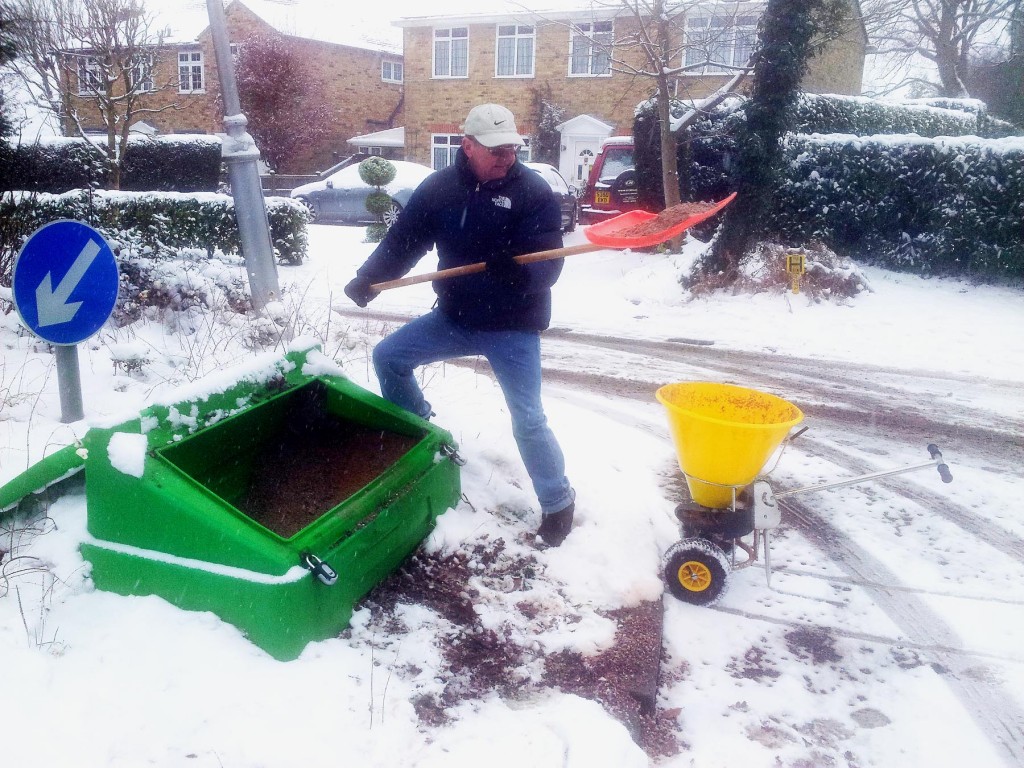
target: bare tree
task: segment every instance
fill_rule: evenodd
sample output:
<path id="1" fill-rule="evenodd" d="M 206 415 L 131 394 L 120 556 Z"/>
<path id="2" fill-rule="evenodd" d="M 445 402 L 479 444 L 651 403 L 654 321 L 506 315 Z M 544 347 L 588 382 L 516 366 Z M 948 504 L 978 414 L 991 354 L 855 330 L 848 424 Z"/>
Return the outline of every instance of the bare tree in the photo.
<path id="1" fill-rule="evenodd" d="M 757 15 L 764 9 L 740 0 L 720 0 L 712 3 L 702 0 L 599 0 L 594 7 L 613 8 L 633 22 L 630 30 L 604 43 L 613 70 L 650 81 L 659 119 L 664 203 L 667 208 L 680 202 L 680 189 L 676 135 L 738 90 L 755 69 L 759 53 L 756 48 Z M 711 93 L 689 103 L 689 109 L 680 117 L 671 117 L 671 103 L 681 99 L 676 95 L 677 77 L 687 73 L 702 73 L 729 78 Z M 820 47 L 843 32 L 842 25 L 818 28 L 813 46 Z"/>
<path id="2" fill-rule="evenodd" d="M 632 29 L 611 41 L 607 48 L 612 68 L 629 75 L 650 80 L 659 120 L 664 206 L 669 207 L 680 202 L 680 189 L 675 132 L 684 128 L 735 90 L 752 69 L 752 63 L 745 55 L 738 65 L 731 52 L 742 49 L 742 43 L 732 38 L 736 35 L 736 22 L 745 4 L 741 2 L 720 2 L 715 5 L 715 23 L 702 26 L 698 35 L 691 34 L 686 26 L 688 16 L 707 4 L 692 0 L 618 0 L 613 5 L 624 15 L 632 18 Z M 670 114 L 675 95 L 675 79 L 684 72 L 702 70 L 713 65 L 717 73 L 732 73 L 731 79 L 713 94 L 695 103 L 682 119 L 673 119 Z M 730 51 L 730 56 L 722 57 L 722 50 Z"/>
<path id="3" fill-rule="evenodd" d="M 13 123 L 8 113 L 9 105 L 6 100 L 6 92 L 9 78 L 4 70 L 5 65 L 15 58 L 16 52 L 16 46 L 11 31 L 11 15 L 7 6 L 6 0 L 0 0 L 0 139 L 7 137 L 13 130 Z"/>
<path id="4" fill-rule="evenodd" d="M 178 85 L 176 77 L 166 76 L 163 82 L 158 80 L 168 29 L 157 27 L 154 16 L 146 11 L 143 0 L 8 0 L 20 66 L 16 69 L 37 106 L 55 116 L 65 134 L 86 136 L 89 126 L 98 125 L 107 135 L 102 147 L 109 170 L 108 185 L 116 189 L 120 184 L 120 175 L 131 125 L 145 115 L 176 108 L 174 103 L 152 106 L 151 93 Z"/>
<path id="5" fill-rule="evenodd" d="M 906 80 L 895 85 L 905 85 L 909 81 L 940 96 L 963 98 L 970 95 L 966 84 L 973 61 L 990 58 L 991 48 L 998 45 L 1000 32 L 1007 28 L 1015 11 L 1020 14 L 1020 0 L 862 0 L 865 22 L 870 39 L 876 47 L 877 53 L 896 65 L 908 68 L 915 57 L 921 57 L 934 65 L 937 71 L 938 84 L 925 77 L 910 75 Z"/>

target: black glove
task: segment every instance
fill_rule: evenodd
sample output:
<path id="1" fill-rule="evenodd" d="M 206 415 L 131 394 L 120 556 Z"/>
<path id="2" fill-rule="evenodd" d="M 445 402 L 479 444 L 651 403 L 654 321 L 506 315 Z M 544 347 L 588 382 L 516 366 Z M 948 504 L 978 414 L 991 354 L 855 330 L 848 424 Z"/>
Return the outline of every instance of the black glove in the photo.
<path id="1" fill-rule="evenodd" d="M 511 254 L 503 254 L 494 256 L 486 261 L 486 271 L 496 279 L 514 288 L 520 288 L 524 286 L 528 278 L 525 266 L 514 261 Z"/>
<path id="2" fill-rule="evenodd" d="M 370 280 L 368 278 L 357 276 L 345 286 L 344 292 L 358 307 L 366 307 L 369 302 L 377 296 L 379 292 L 372 289 Z"/>

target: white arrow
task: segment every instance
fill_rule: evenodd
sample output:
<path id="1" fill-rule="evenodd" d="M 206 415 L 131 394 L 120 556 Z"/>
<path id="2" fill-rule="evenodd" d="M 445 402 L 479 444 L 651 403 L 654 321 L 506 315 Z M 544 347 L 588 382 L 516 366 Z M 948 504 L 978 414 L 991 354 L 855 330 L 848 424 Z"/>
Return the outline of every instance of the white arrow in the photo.
<path id="1" fill-rule="evenodd" d="M 60 282 L 55 290 L 52 287 L 52 273 L 48 272 L 36 289 L 36 299 L 38 318 L 38 328 L 72 321 L 83 301 L 67 303 L 67 299 L 78 285 L 100 251 L 100 246 L 91 238 L 81 251 L 67 273 Z"/>

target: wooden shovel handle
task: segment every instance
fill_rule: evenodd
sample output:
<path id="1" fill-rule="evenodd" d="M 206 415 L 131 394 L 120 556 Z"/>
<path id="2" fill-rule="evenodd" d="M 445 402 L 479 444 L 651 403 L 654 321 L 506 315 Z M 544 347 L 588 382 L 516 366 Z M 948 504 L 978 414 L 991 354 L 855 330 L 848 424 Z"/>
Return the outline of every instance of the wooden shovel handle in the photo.
<path id="1" fill-rule="evenodd" d="M 372 284 L 369 288 L 378 292 L 420 283 L 446 279 L 458 276 L 486 271 L 486 261 L 471 264 L 404 278 Z M 546 260 L 550 260 L 583 253 L 587 253 L 607 249 L 603 246 L 589 243 L 578 245 L 519 255 L 512 258 L 517 264 L 526 264 Z"/>

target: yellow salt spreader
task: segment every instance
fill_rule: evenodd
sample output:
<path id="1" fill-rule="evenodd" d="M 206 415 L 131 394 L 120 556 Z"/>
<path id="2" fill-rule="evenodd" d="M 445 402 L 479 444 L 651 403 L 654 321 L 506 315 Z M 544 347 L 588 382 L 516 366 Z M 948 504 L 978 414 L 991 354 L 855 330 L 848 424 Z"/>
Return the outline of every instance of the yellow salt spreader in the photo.
<path id="1" fill-rule="evenodd" d="M 931 460 L 919 464 L 867 474 L 835 482 L 776 492 L 763 469 L 771 456 L 805 431 L 789 432 L 805 418 L 801 410 L 783 398 L 753 389 L 724 383 L 695 382 L 664 385 L 655 395 L 667 410 L 671 435 L 691 499 L 677 505 L 675 512 L 681 527 L 682 539 L 669 548 L 664 556 L 662 574 L 672 596 L 695 605 L 713 605 L 725 592 L 729 571 L 754 564 L 763 548 L 766 582 L 771 583 L 770 533 L 782 523 L 777 500 L 787 496 L 855 484 L 932 466 L 936 467 L 943 482 L 952 482 L 952 476 L 936 444 L 927 445 Z M 746 553 L 746 559 L 737 564 L 737 549 Z"/>

